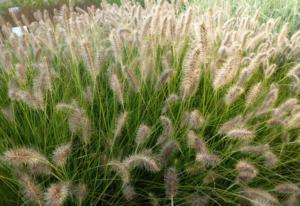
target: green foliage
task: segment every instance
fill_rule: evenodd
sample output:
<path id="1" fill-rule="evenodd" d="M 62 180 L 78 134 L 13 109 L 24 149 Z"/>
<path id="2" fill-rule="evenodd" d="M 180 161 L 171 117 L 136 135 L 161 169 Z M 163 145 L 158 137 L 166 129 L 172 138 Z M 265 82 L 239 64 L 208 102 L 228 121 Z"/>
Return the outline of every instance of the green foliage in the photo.
<path id="1" fill-rule="evenodd" d="M 208 8 L 215 5 L 220 6 L 231 11 L 233 15 L 237 15 L 239 8 L 247 8 L 250 14 L 254 15 L 258 10 L 261 14 L 262 19 L 265 23 L 269 18 L 275 18 L 275 19 L 279 18 L 279 21 L 283 24 L 289 22 L 291 26 L 291 30 L 294 31 L 298 30 L 300 27 L 299 21 L 300 17 L 300 1 L 296 0 L 287 1 L 283 0 L 228 0 L 230 1 L 214 0 L 208 1 L 204 0 L 192 0 L 192 3 L 199 5 L 204 8 Z"/>

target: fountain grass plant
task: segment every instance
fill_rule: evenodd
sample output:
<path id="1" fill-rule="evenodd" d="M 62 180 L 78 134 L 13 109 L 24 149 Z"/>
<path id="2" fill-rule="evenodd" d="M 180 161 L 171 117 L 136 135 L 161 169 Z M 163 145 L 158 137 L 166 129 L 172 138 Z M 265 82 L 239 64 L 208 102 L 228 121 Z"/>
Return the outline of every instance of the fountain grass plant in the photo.
<path id="1" fill-rule="evenodd" d="M 276 205 L 296 206 L 300 198 L 299 180 L 300 140 L 298 136 L 300 127 L 299 78 L 300 73 L 299 56 L 300 32 L 291 33 L 287 23 L 279 31 L 275 30 L 277 19 L 270 19 L 261 24 L 259 13 L 251 16 L 241 10 L 239 16 L 233 17 L 221 8 L 213 7 L 204 12 L 197 6 L 189 3 L 160 1 L 145 1 L 144 6 L 125 0 L 120 6 L 103 2 L 99 8 L 90 7 L 86 10 L 66 6 L 54 11 L 53 17 L 46 12 L 39 11 L 34 14 L 36 21 L 29 23 L 24 15 L 21 19 L 14 18 L 15 24 L 28 26 L 20 37 L 12 32 L 10 24 L 2 23 L 0 63 L 0 104 L 1 108 L 0 123 L 0 151 L 1 155 L 0 186 L 1 201 L 6 205 L 231 205 L 271 206 Z"/>

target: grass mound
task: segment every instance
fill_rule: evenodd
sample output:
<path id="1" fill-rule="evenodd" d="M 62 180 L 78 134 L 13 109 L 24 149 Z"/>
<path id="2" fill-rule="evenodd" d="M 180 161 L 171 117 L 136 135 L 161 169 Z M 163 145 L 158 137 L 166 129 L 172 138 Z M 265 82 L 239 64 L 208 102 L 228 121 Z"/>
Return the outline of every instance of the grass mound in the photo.
<path id="1" fill-rule="evenodd" d="M 202 12 L 197 6 L 188 4 L 146 1 L 144 6 L 130 2 L 124 2 L 119 6 L 103 2 L 99 8 L 90 7 L 86 10 L 65 6 L 53 12 L 53 17 L 46 12 L 35 12 L 35 21 L 30 24 L 24 15 L 21 19 L 14 18 L 16 25 L 26 25 L 27 29 L 20 37 L 13 33 L 10 24 L 2 25 L 0 64 L 0 104 L 2 109 L 0 116 L 0 148 L 1 156 L 0 179 L 1 183 L 0 190 L 5 204 L 46 205 L 235 205 L 297 205 L 300 200 L 299 177 L 300 146 L 299 131 L 300 124 L 299 81 L 300 72 L 299 55 L 300 32 L 290 34 L 288 23 L 277 32 L 275 19 L 270 19 L 261 24 L 259 14 L 250 17 L 242 9 L 237 17 L 232 17 L 222 9 L 215 7 Z"/>

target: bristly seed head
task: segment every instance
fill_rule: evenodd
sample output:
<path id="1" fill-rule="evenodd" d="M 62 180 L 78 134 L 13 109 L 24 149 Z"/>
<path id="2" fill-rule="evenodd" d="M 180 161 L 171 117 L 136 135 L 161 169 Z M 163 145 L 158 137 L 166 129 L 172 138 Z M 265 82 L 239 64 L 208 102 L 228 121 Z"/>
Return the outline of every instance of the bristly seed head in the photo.
<path id="1" fill-rule="evenodd" d="M 267 144 L 264 144 L 260 145 L 249 145 L 241 146 L 240 149 L 241 152 L 244 153 L 250 154 L 261 155 L 268 151 L 270 148 L 271 147 Z"/>
<path id="2" fill-rule="evenodd" d="M 66 144 L 60 145 L 53 151 L 53 161 L 55 165 L 60 166 L 60 167 L 65 165 L 67 159 L 71 152 L 72 146 L 71 142 Z"/>
<path id="3" fill-rule="evenodd" d="M 238 178 L 241 183 L 245 182 L 249 182 L 250 181 L 257 176 L 258 172 L 256 168 L 253 164 L 248 163 L 247 161 L 242 161 L 242 160 L 237 163 L 236 167 L 235 167 L 238 173 Z"/>
<path id="4" fill-rule="evenodd" d="M 205 167 L 213 166 L 213 167 L 217 165 L 220 160 L 220 159 L 217 155 L 213 154 L 203 153 L 197 153 L 196 156 L 196 161 L 201 163 Z"/>
<path id="5" fill-rule="evenodd" d="M 48 206 L 62 206 L 65 201 L 66 200 L 69 193 L 69 186 L 70 186 L 68 182 L 58 182 L 60 183 L 55 183 L 51 185 L 50 186 L 47 190 L 45 194 L 45 198 L 46 204 Z"/>
<path id="6" fill-rule="evenodd" d="M 205 121 L 205 120 L 204 116 L 197 110 L 193 110 L 189 115 L 190 115 L 189 120 L 189 127 L 192 129 L 198 129 L 203 126 L 203 125 Z"/>
<path id="7" fill-rule="evenodd" d="M 279 202 L 276 197 L 273 196 L 269 193 L 268 192 L 261 189 L 255 188 L 245 188 L 242 192 L 243 195 L 245 196 L 246 200 L 254 206 L 262 206 L 260 205 L 269 206 L 273 206 L 278 204 Z"/>
<path id="8" fill-rule="evenodd" d="M 23 172 L 18 172 L 17 176 L 18 178 L 18 180 L 21 185 L 25 196 L 29 201 L 35 205 L 43 206 L 43 192 L 41 188 L 35 181 L 32 177 L 27 174 Z"/>
<path id="9" fill-rule="evenodd" d="M 123 87 L 116 74 L 114 73 L 112 73 L 110 79 L 111 88 L 118 99 L 121 105 L 124 106 Z"/>
<path id="10" fill-rule="evenodd" d="M 162 123 L 163 127 L 163 130 L 161 134 L 158 138 L 157 143 L 160 144 L 164 143 L 165 142 L 172 137 L 174 132 L 174 128 L 172 122 L 169 118 L 165 116 L 161 116 L 160 119 Z"/>
<path id="11" fill-rule="evenodd" d="M 296 184 L 290 183 L 280 183 L 282 184 L 278 184 L 274 189 L 276 192 L 281 193 L 289 194 L 300 195 L 300 189 Z"/>
<path id="12" fill-rule="evenodd" d="M 209 197 L 202 195 L 201 195 L 197 193 L 193 193 L 193 194 L 187 197 L 187 203 L 191 206 L 208 206 L 209 204 Z"/>
<path id="13" fill-rule="evenodd" d="M 124 111 L 126 112 L 121 113 L 118 117 L 116 123 L 116 125 L 114 133 L 114 137 L 116 138 L 121 135 L 123 128 L 126 123 L 128 116 L 128 112 Z"/>
<path id="14" fill-rule="evenodd" d="M 82 183 L 77 183 L 79 184 L 73 185 L 71 186 L 70 191 L 71 193 L 75 195 L 76 199 L 77 197 L 79 201 L 81 204 L 86 198 L 88 194 L 88 188 L 86 184 Z"/>
<path id="15" fill-rule="evenodd" d="M 168 168 L 165 174 L 165 184 L 166 196 L 169 198 L 171 198 L 175 196 L 177 192 L 178 184 L 178 178 L 177 173 L 175 168 Z"/>
<path id="16" fill-rule="evenodd" d="M 133 200 L 136 195 L 136 193 L 133 186 L 131 185 L 125 185 L 122 190 L 122 192 L 127 201 L 129 201 Z"/>
<path id="17" fill-rule="evenodd" d="M 123 164 L 130 170 L 134 169 L 135 167 L 139 167 L 144 169 L 149 172 L 155 173 L 159 171 L 160 169 L 160 168 L 156 160 L 156 159 L 151 152 L 151 151 L 146 150 L 136 154 L 134 154 L 129 156 L 123 160 Z"/>
<path id="18" fill-rule="evenodd" d="M 264 153 L 263 156 L 265 159 L 265 166 L 268 167 L 274 167 L 278 162 L 279 161 L 277 157 L 273 152 L 269 151 L 268 151 Z"/>
<path id="19" fill-rule="evenodd" d="M 32 165 L 43 164 L 47 165 L 49 163 L 46 157 L 40 153 L 35 150 L 29 148 L 21 147 L 20 148 L 12 149 L 8 150 L 3 154 L 2 159 L 7 162 L 11 164 L 16 166 L 27 165 Z"/>
<path id="20" fill-rule="evenodd" d="M 198 137 L 194 131 L 190 130 L 187 135 L 187 145 L 191 148 L 196 150 L 196 152 L 204 154 L 206 154 L 208 153 L 208 149 L 206 144 L 202 138 Z"/>
<path id="21" fill-rule="evenodd" d="M 151 131 L 150 127 L 142 123 L 139 127 L 137 131 L 136 139 L 135 140 L 136 144 L 139 145 L 145 143 L 148 139 L 148 138 L 150 135 Z"/>

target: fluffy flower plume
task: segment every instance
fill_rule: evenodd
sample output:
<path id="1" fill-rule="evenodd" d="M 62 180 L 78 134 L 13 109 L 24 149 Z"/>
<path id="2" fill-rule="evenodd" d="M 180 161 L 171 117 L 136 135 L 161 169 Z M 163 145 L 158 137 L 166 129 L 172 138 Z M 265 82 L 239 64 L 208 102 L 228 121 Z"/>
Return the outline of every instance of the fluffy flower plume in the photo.
<path id="1" fill-rule="evenodd" d="M 161 74 L 159 79 L 157 83 L 157 86 L 155 87 L 159 88 L 161 87 L 168 82 L 171 78 L 173 74 L 173 70 L 169 69 L 165 69 L 167 70 L 164 70 Z"/>
<path id="2" fill-rule="evenodd" d="M 243 117 L 240 115 L 237 116 L 231 119 L 226 122 L 219 128 L 218 133 L 221 134 L 225 134 L 234 129 L 238 126 L 239 127 L 245 126 L 244 125 Z"/>
<path id="3" fill-rule="evenodd" d="M 169 118 L 165 116 L 161 116 L 160 119 L 163 125 L 163 130 L 161 134 L 158 138 L 157 143 L 160 144 L 164 143 L 165 142 L 170 138 L 171 138 L 174 132 L 174 130 L 172 122 Z"/>
<path id="4" fill-rule="evenodd" d="M 240 151 L 243 153 L 252 154 L 261 155 L 268 151 L 269 151 L 270 147 L 269 145 L 265 144 L 261 145 L 248 145 L 242 146 L 240 147 Z"/>
<path id="5" fill-rule="evenodd" d="M 133 186 L 129 185 L 125 185 L 123 189 L 122 188 L 122 192 L 127 201 L 129 201 L 133 199 L 135 197 L 136 193 Z"/>
<path id="6" fill-rule="evenodd" d="M 130 175 L 129 170 L 127 165 L 121 162 L 116 160 L 111 160 L 113 161 L 108 162 L 107 166 L 111 167 L 112 171 L 113 170 L 122 178 L 123 184 L 128 184 L 130 181 Z"/>
<path id="7" fill-rule="evenodd" d="M 170 198 L 174 197 L 176 195 L 178 186 L 178 178 L 177 173 L 175 168 L 170 168 L 166 171 L 165 176 L 165 184 L 166 196 Z"/>
<path id="8" fill-rule="evenodd" d="M 43 192 L 42 188 L 38 185 L 32 177 L 25 173 L 20 173 L 16 176 L 18 176 L 18 179 L 21 185 L 26 198 L 32 203 L 35 205 L 43 206 Z"/>
<path id="9" fill-rule="evenodd" d="M 200 162 L 205 167 L 214 166 L 218 165 L 217 164 L 220 160 L 220 159 L 217 155 L 213 154 L 205 153 L 197 153 L 196 157 L 196 161 Z"/>
<path id="10" fill-rule="evenodd" d="M 257 114 L 258 116 L 263 115 L 271 111 L 272 108 L 278 97 L 279 90 L 277 85 L 273 84 L 272 84 L 269 91 L 260 107 L 258 109 Z"/>
<path id="11" fill-rule="evenodd" d="M 205 144 L 204 140 L 197 136 L 195 132 L 191 130 L 190 130 L 187 135 L 187 145 L 191 148 L 195 149 L 198 153 L 208 153 L 208 149 L 206 143 Z"/>
<path id="12" fill-rule="evenodd" d="M 68 144 L 59 145 L 53 152 L 53 156 L 52 158 L 55 165 L 60 166 L 64 166 L 69 155 L 70 155 L 71 151 L 72 148 L 70 147 L 72 146 L 71 143 L 66 143 Z"/>
<path id="13" fill-rule="evenodd" d="M 200 56 L 201 52 L 200 48 L 197 47 L 195 48 L 189 52 L 185 60 L 183 70 L 183 78 L 181 84 L 181 93 L 184 98 L 188 97 L 194 94 L 198 86 L 199 81 L 201 72 L 200 67 Z"/>
<path id="14" fill-rule="evenodd" d="M 3 108 L 2 107 L 1 112 L 7 121 L 12 122 L 13 122 L 14 118 L 14 114 L 12 106 L 11 105 L 5 108 Z"/>
<path id="15" fill-rule="evenodd" d="M 216 89 L 217 89 L 224 86 L 233 80 L 237 74 L 240 68 L 239 65 L 241 60 L 240 57 L 238 49 L 237 51 L 235 51 L 232 57 L 228 58 L 222 67 L 222 68 L 219 69 L 214 80 L 213 84 Z"/>
<path id="16" fill-rule="evenodd" d="M 283 184 L 278 184 L 274 189 L 275 191 L 279 193 L 294 194 L 300 195 L 300 188 L 296 185 L 292 183 L 281 183 Z"/>
<path id="17" fill-rule="evenodd" d="M 88 188 L 86 184 L 82 183 L 79 183 L 75 185 L 72 185 L 70 191 L 74 194 L 77 199 L 78 197 L 79 202 L 82 203 L 86 198 L 88 194 Z"/>
<path id="18" fill-rule="evenodd" d="M 278 162 L 279 161 L 276 155 L 271 151 L 268 151 L 264 153 L 263 156 L 265 159 L 265 166 L 270 167 L 274 167 Z"/>
<path id="19" fill-rule="evenodd" d="M 91 133 L 91 123 L 89 118 L 85 110 L 79 107 L 79 106 L 76 101 L 74 101 L 70 104 L 62 103 L 60 103 L 56 105 L 56 109 L 59 111 L 64 111 L 64 109 L 68 109 L 66 110 L 71 112 L 68 113 L 68 118 L 69 128 L 72 133 L 79 133 L 84 144 L 86 145 L 90 143 Z"/>
<path id="20" fill-rule="evenodd" d="M 259 83 L 254 84 L 250 89 L 247 95 L 246 100 L 246 106 L 249 106 L 253 104 L 257 99 L 258 98 L 262 88 L 262 86 L 261 82 L 257 82 Z"/>
<path id="21" fill-rule="evenodd" d="M 154 173 L 159 171 L 160 169 L 160 168 L 155 158 L 147 151 L 143 151 L 142 153 L 136 154 L 131 155 L 124 160 L 123 163 L 129 170 L 136 168 L 134 167 L 139 167 L 145 169 L 146 171 Z"/>
<path id="22" fill-rule="evenodd" d="M 226 133 L 227 136 L 233 139 L 237 139 L 245 141 L 249 141 L 253 139 L 256 136 L 253 133 L 253 131 L 247 129 L 241 128 L 236 128 L 231 130 Z"/>
<path id="23" fill-rule="evenodd" d="M 116 122 L 116 127 L 114 132 L 114 136 L 116 139 L 116 137 L 120 136 L 124 126 L 126 123 L 128 116 L 128 112 L 124 111 L 126 112 L 121 113 L 118 117 L 118 118 Z"/>
<path id="24" fill-rule="evenodd" d="M 190 112 L 189 117 L 189 127 L 193 129 L 198 129 L 204 124 L 205 120 L 204 116 L 197 110 L 193 110 L 195 111 Z"/>
<path id="25" fill-rule="evenodd" d="M 150 127 L 144 124 L 141 124 L 138 129 L 137 132 L 136 138 L 135 140 L 138 146 L 139 145 L 145 143 L 150 135 L 151 131 Z"/>
<path id="26" fill-rule="evenodd" d="M 239 181 L 244 182 L 244 181 L 247 182 L 251 180 L 256 177 L 258 172 L 255 166 L 250 163 L 249 163 L 245 161 L 239 161 L 236 166 L 236 169 L 238 173 L 238 177 Z"/>
<path id="27" fill-rule="evenodd" d="M 123 105 L 124 105 L 123 88 L 123 86 L 122 86 L 120 81 L 116 74 L 112 73 L 110 78 L 110 82 L 111 88 L 118 99 L 118 100 L 122 106 Z"/>
<path id="28" fill-rule="evenodd" d="M 178 148 L 179 147 L 177 142 L 171 140 L 167 142 L 166 142 L 162 148 L 159 155 L 159 160 L 161 164 L 163 164 L 167 163 L 170 158 L 172 155 Z"/>
<path id="29" fill-rule="evenodd" d="M 49 163 L 46 157 L 37 151 L 29 148 L 21 147 L 22 148 L 11 149 L 4 152 L 2 156 L 2 159 L 8 162 L 13 165 L 18 166 L 20 166 L 24 164 L 27 165 L 27 164 L 30 165 L 47 164 L 46 165 Z"/>
<path id="30" fill-rule="evenodd" d="M 277 205 L 279 202 L 276 197 L 275 197 L 266 191 L 262 190 L 263 189 L 253 188 L 246 188 L 245 190 L 244 188 L 243 195 L 248 199 L 246 200 L 252 204 L 252 205 L 257 206 L 262 205 L 266 206 L 270 206 Z"/>
<path id="31" fill-rule="evenodd" d="M 173 104 L 177 102 L 179 98 L 176 94 L 172 94 L 168 96 L 165 102 L 165 104 L 162 110 L 162 114 L 166 113 L 169 107 Z"/>
<path id="32" fill-rule="evenodd" d="M 207 206 L 209 203 L 209 197 L 196 193 L 195 193 L 191 195 L 187 198 L 187 202 L 192 206 Z"/>
<path id="33" fill-rule="evenodd" d="M 65 182 L 61 182 L 59 183 L 55 183 L 51 185 L 50 186 L 47 190 L 45 194 L 45 198 L 46 204 L 48 206 L 59 206 L 63 205 L 69 193 L 69 183 Z"/>

